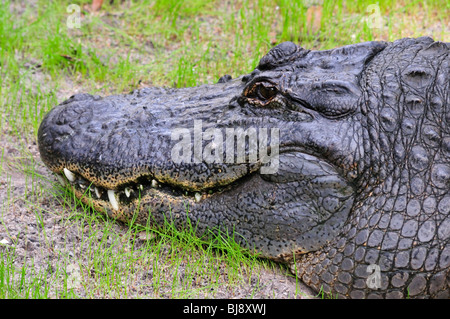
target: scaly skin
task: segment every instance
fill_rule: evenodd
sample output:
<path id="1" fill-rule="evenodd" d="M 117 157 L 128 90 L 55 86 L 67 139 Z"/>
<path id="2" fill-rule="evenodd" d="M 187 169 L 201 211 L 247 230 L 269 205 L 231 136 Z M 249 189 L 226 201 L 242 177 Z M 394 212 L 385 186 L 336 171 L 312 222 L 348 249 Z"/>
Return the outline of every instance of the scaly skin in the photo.
<path id="1" fill-rule="evenodd" d="M 76 95 L 53 109 L 42 122 L 38 135 L 40 153 L 44 163 L 86 203 L 120 220 L 159 224 L 168 219 L 183 228 L 188 220 L 196 226 L 199 235 L 220 230 L 232 234 L 241 245 L 262 256 L 290 264 L 293 272 L 311 287 L 348 298 L 387 297 L 449 298 L 450 232 L 450 174 L 449 45 L 426 38 L 398 40 L 392 43 L 368 42 L 325 51 L 308 51 L 289 42 L 280 44 L 263 57 L 253 73 L 234 80 L 224 76 L 218 84 L 184 89 L 143 89 L 124 95 L 102 98 L 85 94 Z M 226 137 L 227 128 L 245 130 L 255 128 L 259 138 L 262 128 L 271 133 L 259 145 L 259 154 L 248 144 L 244 151 L 247 161 L 224 160 L 229 149 L 226 139 L 211 139 L 210 132 Z M 193 159 L 190 163 L 175 161 L 173 153 L 180 141 L 172 135 L 179 129 L 193 137 Z M 276 145 L 280 149 L 276 169 L 267 174 L 268 163 L 258 156 L 263 152 L 276 154 Z M 375 285 L 368 265 L 379 266 L 381 282 Z M 196 157 L 198 149 L 208 151 L 216 161 Z M 196 132 L 203 132 L 203 141 L 195 140 Z M 279 140 L 274 134 L 279 129 Z"/>

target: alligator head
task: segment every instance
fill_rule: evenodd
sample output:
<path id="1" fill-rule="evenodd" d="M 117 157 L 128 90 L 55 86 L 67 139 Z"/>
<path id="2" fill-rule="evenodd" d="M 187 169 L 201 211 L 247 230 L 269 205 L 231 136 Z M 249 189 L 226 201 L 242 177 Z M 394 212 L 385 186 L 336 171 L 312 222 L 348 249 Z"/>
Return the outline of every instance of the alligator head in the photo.
<path id="1" fill-rule="evenodd" d="M 64 184 L 70 185 L 77 197 L 96 209 L 122 221 L 134 219 L 140 224 L 171 222 L 184 228 L 189 221 L 201 235 L 211 231 L 226 231 L 245 247 L 265 257 L 295 264 L 297 273 L 307 284 L 352 297 L 363 297 L 374 291 L 362 283 L 368 276 L 357 265 L 384 264 L 379 293 L 383 295 L 403 291 L 415 283 L 422 295 L 448 294 L 447 278 L 450 257 L 448 208 L 438 208 L 450 202 L 448 191 L 450 176 L 449 156 L 450 144 L 447 107 L 449 99 L 448 81 L 449 46 L 426 38 L 400 40 L 393 43 L 367 42 L 325 51 L 309 51 L 288 41 L 272 48 L 252 73 L 233 80 L 227 75 L 216 84 L 184 89 L 149 88 L 134 91 L 129 94 L 103 98 L 86 94 L 75 95 L 51 110 L 43 120 L 38 133 L 39 148 L 42 159 Z M 423 247 L 425 256 L 433 251 L 436 262 L 430 273 L 443 276 L 434 292 L 430 290 L 429 274 L 424 284 L 414 276 L 397 278 L 398 284 L 391 282 L 398 272 L 394 259 L 408 251 L 404 268 L 411 274 L 413 248 Z M 432 194 L 436 203 L 434 210 L 425 218 L 421 208 L 425 199 Z M 383 229 L 373 216 L 392 222 Z M 428 231 L 420 238 L 420 230 L 429 219 Z M 378 256 L 369 259 L 371 246 Z M 419 204 L 414 216 L 411 204 Z"/>

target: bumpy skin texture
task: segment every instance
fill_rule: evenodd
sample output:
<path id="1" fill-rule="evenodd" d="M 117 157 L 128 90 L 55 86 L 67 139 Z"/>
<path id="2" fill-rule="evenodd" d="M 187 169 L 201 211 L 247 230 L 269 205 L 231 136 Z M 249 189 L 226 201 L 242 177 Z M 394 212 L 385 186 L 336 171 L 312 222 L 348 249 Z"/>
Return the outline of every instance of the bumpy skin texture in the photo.
<path id="1" fill-rule="evenodd" d="M 277 46 L 264 56 L 253 73 L 234 80 L 227 76 L 221 78 L 218 84 L 185 89 L 143 89 L 124 95 L 102 98 L 85 94 L 75 95 L 52 110 L 42 122 L 38 135 L 41 156 L 46 165 L 61 178 L 65 168 L 71 172 L 69 184 L 78 197 L 95 208 L 121 220 L 160 224 L 166 219 L 183 228 L 188 220 L 197 227 L 198 234 L 226 231 L 245 247 L 265 257 L 290 264 L 293 272 L 312 288 L 350 298 L 398 298 L 413 297 L 450 298 L 450 232 L 450 145 L 449 44 L 434 41 L 428 37 L 387 42 L 368 42 L 325 51 L 308 51 L 288 41 Z M 248 144 L 244 155 L 257 160 L 247 162 L 223 161 L 228 145 L 224 139 L 212 139 L 209 134 L 238 128 L 248 131 L 235 132 L 239 138 L 256 128 L 279 129 L 279 154 L 276 172 L 261 173 L 267 165 Z M 190 163 L 173 161 L 173 150 L 179 141 L 171 135 L 180 128 L 193 136 L 194 154 Z M 380 266 L 381 285 L 368 285 L 368 265 Z M 274 134 L 259 144 L 259 154 L 273 150 Z M 212 160 L 196 158 L 196 149 L 209 150 Z M 195 140 L 195 132 L 203 132 L 203 141 Z"/>

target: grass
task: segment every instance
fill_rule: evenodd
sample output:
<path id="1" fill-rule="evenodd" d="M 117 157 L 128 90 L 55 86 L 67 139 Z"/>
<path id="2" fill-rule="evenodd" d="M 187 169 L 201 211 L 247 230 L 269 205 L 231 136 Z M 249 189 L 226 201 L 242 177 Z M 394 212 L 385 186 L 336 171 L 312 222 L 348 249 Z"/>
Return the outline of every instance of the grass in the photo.
<path id="1" fill-rule="evenodd" d="M 155 86 L 183 87 L 216 82 L 224 73 L 236 77 L 251 71 L 265 52 L 282 41 L 292 41 L 313 49 L 327 49 L 360 41 L 381 40 L 389 41 L 406 36 L 432 35 L 436 40 L 450 41 L 449 30 L 450 5 L 448 1 L 403 1 L 379 0 L 376 7 L 370 7 L 374 1 L 315 1 L 320 5 L 308 6 L 314 1 L 261 0 L 228 2 L 199 0 L 185 1 L 105 1 L 100 14 L 92 14 L 82 9 L 91 1 L 29 1 L 22 4 L 6 0 L 0 0 L 0 127 L 2 148 L 0 161 L 0 236 L 11 241 L 7 244 L 0 244 L 0 298 L 100 298 L 159 297 L 184 298 L 196 296 L 213 297 L 225 284 L 232 289 L 244 281 L 253 281 L 250 297 L 260 289 L 257 274 L 260 269 L 274 267 L 271 263 L 249 256 L 225 236 L 210 241 L 195 237 L 191 228 L 180 232 L 168 224 L 157 230 L 135 225 L 119 225 L 78 202 L 72 194 L 60 188 L 42 165 L 36 152 L 36 134 L 43 116 L 54 106 L 76 92 L 86 92 L 104 95 L 126 92 L 138 87 Z M 34 215 L 33 229 L 40 230 L 35 234 L 27 234 L 27 227 L 17 230 L 6 221 L 14 210 Z M 71 2 L 81 6 L 81 28 L 67 28 L 67 7 Z M 51 231 L 65 231 L 68 237 L 65 246 L 61 247 L 51 241 Z M 20 240 L 29 240 L 35 247 L 34 254 L 18 253 Z M 33 258 L 38 254 L 48 255 L 48 265 Z M 49 217 L 59 220 L 52 229 L 48 227 Z M 381 22 L 375 27 L 369 27 L 369 21 Z M 145 276 L 147 285 L 139 284 Z M 380 16 L 374 15 L 379 10 Z"/>
<path id="2" fill-rule="evenodd" d="M 57 262 L 35 266 L 33 257 L 18 257 L 23 260 L 16 260 L 16 245 L 20 240 L 4 245 L 0 249 L 0 297 L 9 299 L 16 298 L 130 298 L 157 297 L 172 298 L 214 297 L 217 291 L 226 283 L 226 289 L 237 287 L 242 281 L 254 278 L 253 272 L 256 267 L 273 267 L 270 262 L 260 260 L 255 256 L 251 256 L 224 234 L 217 236 L 212 240 L 195 236 L 195 227 L 180 230 L 176 229 L 173 224 L 167 223 L 158 228 L 134 224 L 120 225 L 106 216 L 99 214 L 83 204 L 69 191 L 50 181 L 50 187 L 47 194 L 53 196 L 59 200 L 65 214 L 57 218 L 61 229 L 75 229 L 77 240 L 76 244 L 72 238 L 67 238 L 65 247 L 57 247 L 51 240 L 51 234 L 46 233 L 43 215 L 57 213 L 45 211 L 35 204 L 35 200 L 25 201 L 29 211 L 34 213 L 36 223 L 41 231 L 39 235 L 42 245 L 40 253 L 44 255 L 50 251 Z M 21 238 L 20 234 L 14 235 L 10 234 L 9 238 Z M 224 273 L 227 278 L 220 280 Z M 145 282 L 139 279 L 146 277 Z"/>

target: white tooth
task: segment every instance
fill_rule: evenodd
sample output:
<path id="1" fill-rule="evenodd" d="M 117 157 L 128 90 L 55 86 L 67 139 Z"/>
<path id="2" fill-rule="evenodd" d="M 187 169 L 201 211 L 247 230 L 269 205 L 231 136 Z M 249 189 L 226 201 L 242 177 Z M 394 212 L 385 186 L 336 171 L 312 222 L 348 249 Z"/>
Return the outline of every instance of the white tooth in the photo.
<path id="1" fill-rule="evenodd" d="M 85 189 L 87 187 L 85 185 L 80 183 L 79 185 L 81 189 Z"/>
<path id="2" fill-rule="evenodd" d="M 154 179 L 152 179 L 151 184 L 152 187 L 155 188 L 158 186 L 158 182 Z"/>
<path id="3" fill-rule="evenodd" d="M 66 181 L 63 177 L 58 174 L 56 174 L 56 177 L 58 181 L 62 186 L 66 186 Z"/>
<path id="4" fill-rule="evenodd" d="M 70 182 L 74 182 L 75 180 L 75 176 L 71 171 L 66 168 L 63 169 L 65 170 L 63 170 L 66 177 Z"/>
<path id="5" fill-rule="evenodd" d="M 101 195 L 97 187 L 94 187 L 94 188 L 95 193 L 98 199 L 99 197 L 100 199 Z"/>
<path id="6" fill-rule="evenodd" d="M 127 187 L 126 186 L 125 190 L 124 190 L 127 197 L 130 197 L 131 192 L 129 188 Z"/>
<path id="7" fill-rule="evenodd" d="M 195 192 L 194 198 L 195 196 L 195 201 L 198 202 L 200 201 L 202 196 L 201 195 L 201 194 L 197 192 L 196 194 Z"/>
<path id="8" fill-rule="evenodd" d="M 115 196 L 115 191 L 113 190 L 108 190 L 107 192 L 109 200 L 114 210 L 118 210 L 119 209 L 119 205 Z"/>
<path id="9" fill-rule="evenodd" d="M 139 188 L 142 192 L 144 188 L 142 184 L 140 184 L 139 187 Z"/>

